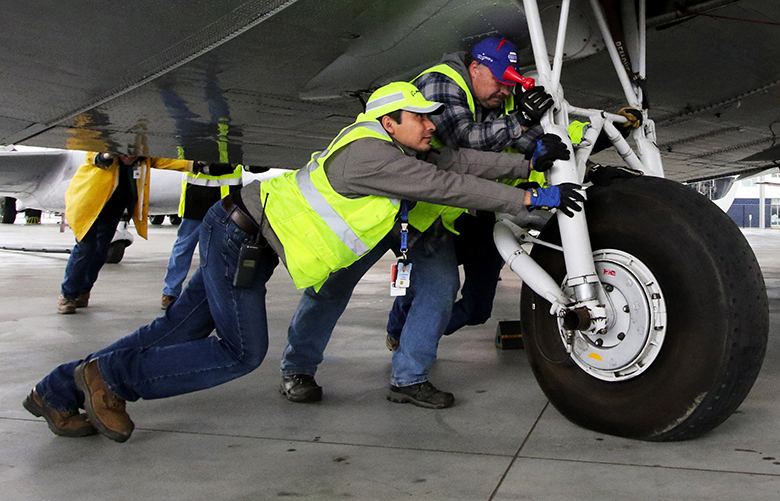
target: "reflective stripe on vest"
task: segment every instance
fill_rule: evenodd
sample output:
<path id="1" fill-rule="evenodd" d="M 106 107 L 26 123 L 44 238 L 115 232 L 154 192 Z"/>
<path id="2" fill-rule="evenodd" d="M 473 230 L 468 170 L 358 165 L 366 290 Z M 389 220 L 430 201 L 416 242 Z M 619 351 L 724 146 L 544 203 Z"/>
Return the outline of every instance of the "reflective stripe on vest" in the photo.
<path id="1" fill-rule="evenodd" d="M 234 186 L 241 185 L 242 181 L 241 177 L 233 178 L 222 178 L 206 179 L 197 177 L 193 177 L 185 173 L 185 182 L 188 184 L 206 187 L 211 187 Z"/>
<path id="2" fill-rule="evenodd" d="M 327 149 L 313 155 L 311 160 L 307 166 L 296 173 L 296 177 L 301 193 L 315 212 L 327 223 L 329 227 L 349 249 L 357 255 L 361 255 L 371 250 L 355 233 L 346 221 L 328 203 L 323 196 L 312 183 L 311 178 L 312 171 L 320 166 L 319 161 L 330 155 L 330 149 L 356 128 L 361 127 L 390 138 L 380 123 L 376 121 L 358 122 L 342 130 Z M 391 200 L 397 204 L 397 200 Z M 399 94 L 403 99 L 403 94 Z"/>
<path id="3" fill-rule="evenodd" d="M 182 188 L 178 216 L 183 217 L 185 210 L 187 185 L 191 185 L 217 189 L 217 187 L 220 191 L 220 198 L 225 198 L 230 192 L 230 186 L 242 186 L 242 168 L 239 164 L 232 173 L 219 176 L 207 175 L 202 173 L 196 174 L 188 172 L 184 172 L 182 178 Z"/>
<path id="4" fill-rule="evenodd" d="M 345 220 L 328 204 L 324 197 L 316 188 L 312 183 L 310 175 L 312 168 L 311 164 L 305 168 L 298 171 L 296 176 L 301 193 L 309 204 L 320 217 L 325 221 L 328 226 L 349 249 L 357 255 L 361 255 L 371 250 L 355 233 Z M 319 166 L 315 163 L 315 168 Z"/>
<path id="5" fill-rule="evenodd" d="M 398 201 L 378 196 L 345 197 L 334 190 L 323 168 L 330 157 L 355 140 L 366 138 L 391 142 L 393 141 L 376 120 L 360 115 L 356 123 L 342 130 L 324 151 L 313 154 L 309 163 L 301 170 L 287 173 L 261 183 L 261 197 L 267 219 L 284 248 L 285 263 L 297 288 L 312 286 L 318 290 L 332 272 L 350 265 L 375 246 L 392 230 L 398 211 Z"/>

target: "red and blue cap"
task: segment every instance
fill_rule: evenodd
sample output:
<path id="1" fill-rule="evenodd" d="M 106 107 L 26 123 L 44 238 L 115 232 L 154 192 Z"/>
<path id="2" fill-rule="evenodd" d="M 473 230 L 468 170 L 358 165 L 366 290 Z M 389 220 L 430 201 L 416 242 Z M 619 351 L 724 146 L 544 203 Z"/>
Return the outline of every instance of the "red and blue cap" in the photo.
<path id="1" fill-rule="evenodd" d="M 475 60 L 489 68 L 494 77 L 502 84 L 510 86 L 515 86 L 518 82 L 527 90 L 534 86 L 533 79 L 522 77 L 515 68 L 518 62 L 516 46 L 508 40 L 496 37 L 492 37 L 483 40 L 475 45 L 471 53 Z"/>

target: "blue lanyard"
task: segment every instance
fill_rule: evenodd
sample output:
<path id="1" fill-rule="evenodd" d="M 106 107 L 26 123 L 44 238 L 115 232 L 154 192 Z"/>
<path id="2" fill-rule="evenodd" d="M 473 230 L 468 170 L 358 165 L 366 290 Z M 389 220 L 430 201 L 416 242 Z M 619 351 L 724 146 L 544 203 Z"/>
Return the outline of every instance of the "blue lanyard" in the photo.
<path id="1" fill-rule="evenodd" d="M 402 199 L 400 203 L 401 210 L 400 217 L 401 226 L 400 239 L 400 251 L 403 259 L 407 260 L 408 238 L 408 228 L 409 200 Z"/>

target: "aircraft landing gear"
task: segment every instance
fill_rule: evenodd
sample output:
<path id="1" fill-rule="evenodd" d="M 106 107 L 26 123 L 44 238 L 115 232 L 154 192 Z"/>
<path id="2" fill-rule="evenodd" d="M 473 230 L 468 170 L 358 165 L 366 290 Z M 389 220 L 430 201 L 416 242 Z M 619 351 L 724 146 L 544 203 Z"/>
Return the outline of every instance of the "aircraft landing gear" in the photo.
<path id="1" fill-rule="evenodd" d="M 553 405 L 572 422 L 596 431 L 631 438 L 655 441 L 688 440 L 717 427 L 738 408 L 755 382 L 765 354 L 768 334 L 768 301 L 761 271 L 749 244 L 728 216 L 703 196 L 680 184 L 659 178 L 647 177 L 614 181 L 610 187 L 589 187 L 585 209 L 594 258 L 603 288 L 599 299 L 607 305 L 607 328 L 595 335 L 565 330 L 561 320 L 549 314 L 550 304 L 524 286 L 521 297 L 521 315 L 526 353 L 539 384 Z M 531 256 L 561 284 L 566 273 L 561 252 L 535 244 Z M 556 218 L 544 228 L 539 239 L 555 243 L 560 241 Z M 567 352 L 563 339 L 570 339 L 571 353 Z"/>

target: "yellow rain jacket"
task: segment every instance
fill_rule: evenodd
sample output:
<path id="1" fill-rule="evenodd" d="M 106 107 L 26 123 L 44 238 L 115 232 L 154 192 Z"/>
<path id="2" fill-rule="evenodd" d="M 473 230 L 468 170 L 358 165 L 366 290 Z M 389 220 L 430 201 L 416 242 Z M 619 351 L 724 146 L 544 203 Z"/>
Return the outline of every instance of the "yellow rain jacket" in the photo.
<path id="1" fill-rule="evenodd" d="M 119 159 L 115 158 L 109 166 L 97 166 L 94 161 L 97 152 L 88 152 L 84 163 L 77 171 L 70 183 L 65 195 L 66 209 L 66 218 L 78 241 L 84 237 L 112 195 L 119 182 Z M 135 165 L 138 169 L 136 184 L 138 199 L 132 215 L 138 235 L 147 239 L 148 217 L 150 168 L 192 172 L 192 161 L 146 157 L 138 159 Z"/>

